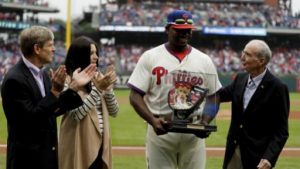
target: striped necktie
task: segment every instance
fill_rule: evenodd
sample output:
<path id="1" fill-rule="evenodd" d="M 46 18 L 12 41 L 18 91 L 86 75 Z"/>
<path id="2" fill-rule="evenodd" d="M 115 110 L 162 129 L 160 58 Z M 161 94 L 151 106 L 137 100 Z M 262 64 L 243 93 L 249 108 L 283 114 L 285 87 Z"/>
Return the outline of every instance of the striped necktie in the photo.
<path id="1" fill-rule="evenodd" d="M 252 78 L 250 78 L 250 80 L 247 85 L 247 88 L 251 89 L 255 89 L 256 86 Z"/>

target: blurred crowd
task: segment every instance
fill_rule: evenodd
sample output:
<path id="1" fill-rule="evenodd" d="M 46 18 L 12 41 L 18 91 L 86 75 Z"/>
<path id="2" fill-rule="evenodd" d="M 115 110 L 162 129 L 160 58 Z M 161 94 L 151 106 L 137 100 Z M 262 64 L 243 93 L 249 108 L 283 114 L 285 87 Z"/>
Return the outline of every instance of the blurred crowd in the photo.
<path id="1" fill-rule="evenodd" d="M 100 26 L 105 25 L 115 25 L 138 26 L 164 26 L 166 22 L 167 14 L 174 9 L 185 9 L 191 11 L 194 19 L 197 26 L 226 26 L 249 27 L 261 27 L 265 28 L 269 27 L 292 28 L 300 28 L 300 15 L 292 16 L 291 12 L 278 8 L 273 7 L 263 4 L 258 4 L 222 3 L 206 3 L 192 2 L 188 3 L 186 2 L 182 3 L 178 2 L 175 3 L 155 1 L 148 1 L 141 3 L 129 3 L 120 5 L 114 4 L 109 4 L 103 5 L 100 13 L 99 14 L 99 22 Z"/>
<path id="2" fill-rule="evenodd" d="M 10 21 L 17 22 L 34 23 L 39 23 L 39 20 L 37 15 L 29 13 L 25 14 L 24 13 L 23 19 L 22 21 L 20 15 L 16 14 L 18 13 L 12 12 L 13 13 L 9 12 L 0 12 L 0 21 Z"/>
<path id="3" fill-rule="evenodd" d="M 11 21 L 20 22 L 18 21 L 33 23 L 39 23 L 39 20 L 37 15 L 33 13 L 26 13 L 26 9 L 25 12 L 23 16 L 19 16 L 21 15 L 15 12 L 1 11 L 0 12 L 0 21 Z M 9 3 L 13 3 L 21 5 L 28 5 L 45 7 L 49 7 L 49 5 L 47 1 L 43 0 L 0 0 L 0 2 Z"/>
<path id="4" fill-rule="evenodd" d="M 111 48 L 118 49 L 116 50 L 107 50 L 106 57 L 108 63 L 114 63 L 117 67 L 119 72 L 127 73 L 130 74 L 133 70 L 142 53 L 146 50 L 150 49 L 151 47 L 147 47 L 135 45 L 119 45 L 115 47 L 109 46 L 104 47 L 105 50 Z M 300 49 L 290 49 L 283 47 L 280 47 L 272 49 L 273 55 L 272 59 L 269 64 L 269 69 L 276 74 L 283 75 L 298 75 L 300 72 Z M 234 73 L 241 70 L 241 62 L 240 58 L 241 54 L 241 51 L 237 51 L 233 49 L 229 46 L 225 46 L 224 48 L 213 48 L 215 47 L 207 48 L 199 47 L 195 46 L 200 50 L 209 55 L 212 59 L 219 73 Z"/>
<path id="5" fill-rule="evenodd" d="M 99 52 L 100 58 L 99 63 L 100 69 L 110 64 L 115 64 L 118 74 L 125 74 L 129 75 L 133 70 L 142 53 L 146 50 L 152 48 L 152 46 L 130 45 L 102 45 Z M 272 59 L 268 66 L 270 70 L 276 74 L 283 75 L 300 75 L 300 49 L 298 48 L 291 49 L 287 47 L 277 47 L 272 49 L 273 55 Z M 234 73 L 241 70 L 241 61 L 240 59 L 241 51 L 234 50 L 230 45 L 226 45 L 222 48 L 214 47 L 200 47 L 194 46 L 210 56 L 216 66 L 219 73 Z M 0 81 L 2 81 L 3 77 L 9 68 L 17 62 L 21 57 L 21 55 L 16 38 L 11 38 L 7 41 L 0 40 Z M 55 55 L 53 63 L 50 67 L 54 68 L 58 65 L 63 63 L 66 55 L 64 42 L 60 41 L 56 41 L 55 47 L 56 47 Z"/>
<path id="6" fill-rule="evenodd" d="M 0 38 L 0 83 L 1 83 L 6 72 L 14 65 L 18 62 L 22 55 L 20 50 L 17 37 L 11 37 L 4 41 L 4 40 Z M 65 46 L 64 42 L 60 41 L 57 41 L 55 45 L 56 51 L 55 50 L 54 60 L 51 66 L 50 64 L 49 67 L 53 67 L 54 68 L 58 65 L 63 63 L 65 59 L 66 54 L 64 45 Z"/>
<path id="7" fill-rule="evenodd" d="M 300 28 L 300 15 L 291 16 L 291 12 L 262 4 L 222 3 L 176 2 L 164 1 L 145 1 L 141 3 L 134 2 L 120 5 L 112 3 L 108 3 L 101 6 L 101 11 L 99 14 L 99 22 L 100 26 L 105 25 L 147 26 L 165 26 L 166 22 L 166 15 L 174 9 L 185 9 L 191 11 L 196 25 L 199 26 L 227 26 L 250 27 L 261 27 L 265 28 L 269 27 L 284 28 Z M 115 65 L 119 74 L 130 74 L 134 68 L 139 58 L 144 51 L 152 48 L 152 46 L 138 45 L 116 45 L 102 44 L 100 50 L 100 67 L 105 67 L 106 65 L 113 64 Z M 293 75 L 298 75 L 300 72 L 300 48 L 292 48 L 286 45 L 283 47 L 277 47 L 273 46 L 273 57 L 269 65 L 270 70 L 276 74 Z M 194 46 L 210 56 L 214 62 L 219 72 L 232 73 L 240 70 L 241 61 L 240 60 L 241 51 L 233 49 L 232 45 L 224 43 L 223 47 L 218 47 L 211 45 L 210 47 Z M 19 50 L 17 37 L 11 37 L 4 41 L 0 39 L 0 83 L 4 75 L 10 67 L 16 63 L 20 59 L 21 55 Z M 48 65 L 54 67 L 63 63 L 66 55 L 65 46 L 64 42 L 60 41 L 56 41 L 56 50 L 53 65 Z M 12 2 L 22 4 L 36 5 L 43 6 L 49 6 L 44 0 L 0 0 L 0 2 Z M 0 12 L 0 20 L 19 21 L 20 17 L 16 13 Z M 35 15 L 29 15 L 22 19 L 28 22 L 38 22 Z"/>
<path id="8" fill-rule="evenodd" d="M 9 3 L 14 3 L 24 5 L 24 4 L 29 5 L 39 6 L 48 7 L 49 5 L 48 6 L 48 1 L 44 0 L 0 0 L 0 2 Z"/>
<path id="9" fill-rule="evenodd" d="M 18 13 L 12 12 L 13 13 L 7 12 L 0 12 L 0 20 L 3 21 L 20 21 L 20 16 L 18 15 L 16 14 Z"/>
<path id="10" fill-rule="evenodd" d="M 117 5 L 117 3 L 107 3 L 102 5 L 99 14 L 99 26 L 108 25 L 145 26 L 164 26 L 166 22 L 167 14 L 174 9 L 185 9 L 191 11 L 194 19 L 197 26 L 224 26 L 247 27 L 255 27 L 266 28 L 270 27 L 283 28 L 300 28 L 300 15 L 292 15 L 290 11 L 263 4 L 255 3 L 218 3 L 196 2 L 181 2 L 159 1 L 146 1 L 142 3 L 136 2 Z M 49 6 L 47 1 L 41 0 L 0 0 L 0 2 L 11 2 L 19 4 L 23 4 L 47 7 Z M 0 12 L 0 20 L 19 21 L 20 17 L 16 13 Z M 37 16 L 29 16 L 24 17 L 24 21 L 37 23 Z"/>

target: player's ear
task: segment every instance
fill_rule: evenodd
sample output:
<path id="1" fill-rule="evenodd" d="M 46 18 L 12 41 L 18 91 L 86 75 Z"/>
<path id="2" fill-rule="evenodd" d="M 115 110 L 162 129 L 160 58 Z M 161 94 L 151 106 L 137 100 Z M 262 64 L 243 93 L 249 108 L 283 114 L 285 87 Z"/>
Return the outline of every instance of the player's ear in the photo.
<path id="1" fill-rule="evenodd" d="M 165 32 L 168 33 L 170 28 L 170 25 L 166 25 L 165 28 Z"/>

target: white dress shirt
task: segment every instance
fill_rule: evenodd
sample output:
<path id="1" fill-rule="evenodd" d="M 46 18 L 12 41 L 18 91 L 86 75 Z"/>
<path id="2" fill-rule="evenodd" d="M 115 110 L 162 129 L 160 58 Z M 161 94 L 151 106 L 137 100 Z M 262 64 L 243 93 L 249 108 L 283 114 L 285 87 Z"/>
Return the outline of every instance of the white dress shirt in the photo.
<path id="1" fill-rule="evenodd" d="M 265 71 L 259 75 L 253 78 L 249 76 L 246 88 L 244 93 L 243 102 L 243 109 L 245 110 L 247 107 L 251 99 L 257 88 L 261 82 L 263 78 L 266 73 L 267 68 L 266 70 L 265 68 Z"/>
<path id="2" fill-rule="evenodd" d="M 45 90 L 43 80 L 43 70 L 44 72 L 43 68 L 41 69 L 36 66 L 29 61 L 24 57 L 22 57 L 23 60 L 25 64 L 29 69 L 36 81 L 42 96 L 44 97 L 45 95 Z"/>

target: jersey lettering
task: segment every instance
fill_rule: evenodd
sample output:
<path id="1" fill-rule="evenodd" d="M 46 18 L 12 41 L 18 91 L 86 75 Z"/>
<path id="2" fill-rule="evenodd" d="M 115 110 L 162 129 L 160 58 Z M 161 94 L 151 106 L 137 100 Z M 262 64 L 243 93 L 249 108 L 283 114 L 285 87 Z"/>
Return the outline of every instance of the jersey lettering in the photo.
<path id="1" fill-rule="evenodd" d="M 186 82 L 191 84 L 192 85 L 201 85 L 203 84 L 203 80 L 201 76 L 198 76 L 192 75 L 189 73 L 185 71 L 178 71 L 177 73 L 173 72 L 171 76 L 166 76 L 164 79 L 164 83 L 168 84 L 169 83 L 173 84 L 175 82 Z M 168 74 L 168 70 L 163 67 L 159 66 L 157 67 L 156 67 L 152 70 L 152 74 L 156 76 L 157 82 L 156 80 L 156 85 L 160 85 L 162 82 L 162 77 Z"/>
<path id="2" fill-rule="evenodd" d="M 202 85 L 203 83 L 203 78 L 202 80 L 201 76 L 192 75 L 192 74 L 185 71 L 179 71 L 175 73 L 174 71 L 173 76 L 173 81 L 176 82 L 185 82 L 190 83 L 190 84 L 195 86 L 198 85 Z"/>
<path id="3" fill-rule="evenodd" d="M 161 84 L 161 77 L 167 74 L 168 74 L 168 70 L 163 67 L 159 66 L 157 67 L 156 67 L 152 70 L 152 74 L 155 75 L 156 75 L 157 80 L 156 84 L 159 85 Z"/>

